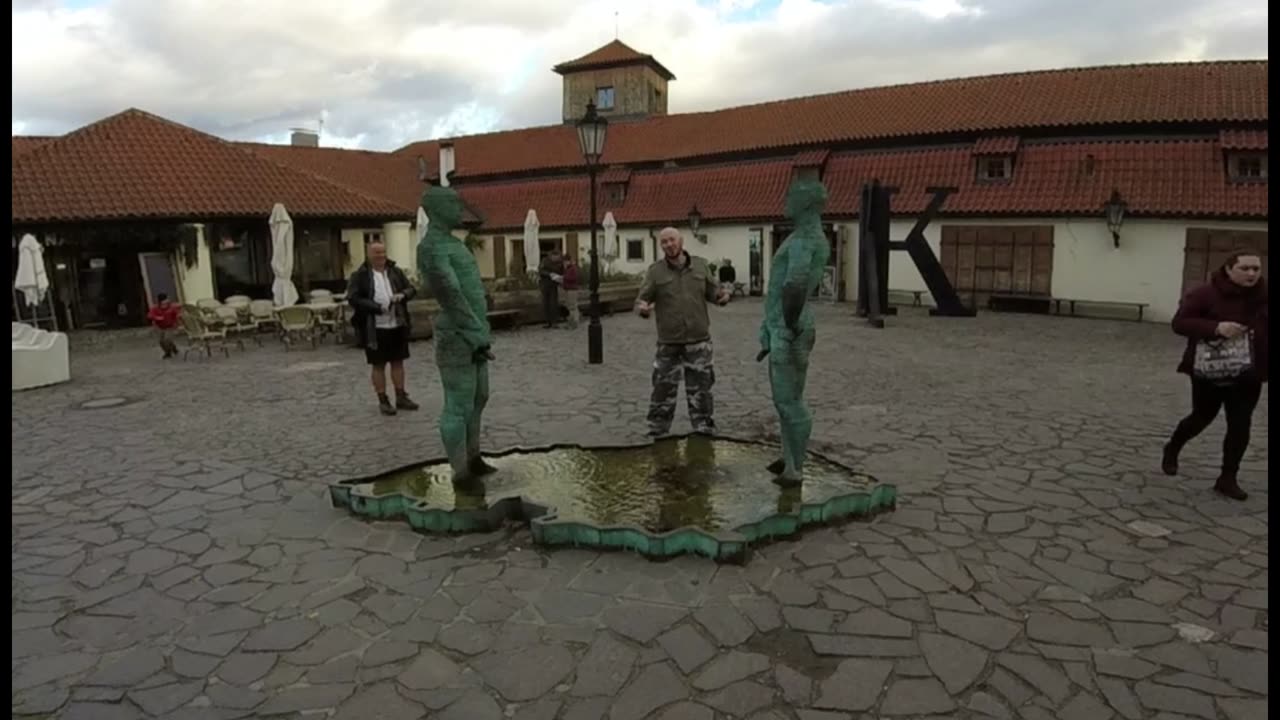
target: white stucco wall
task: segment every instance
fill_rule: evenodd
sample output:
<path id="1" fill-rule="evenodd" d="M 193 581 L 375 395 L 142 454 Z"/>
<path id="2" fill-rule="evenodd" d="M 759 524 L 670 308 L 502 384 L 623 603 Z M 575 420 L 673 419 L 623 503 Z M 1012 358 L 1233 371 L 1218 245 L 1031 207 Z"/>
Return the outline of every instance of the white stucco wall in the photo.
<path id="1" fill-rule="evenodd" d="M 1119 248 L 1115 246 L 1104 221 L 1089 219 L 1037 218 L 999 219 L 953 219 L 937 218 L 925 229 L 924 234 L 936 257 L 941 260 L 940 244 L 943 225 L 993 226 L 1008 225 L 1049 225 L 1053 227 L 1054 256 L 1051 290 L 1053 296 L 1072 299 L 1148 303 L 1144 319 L 1154 322 L 1168 322 L 1176 310 L 1181 293 L 1186 231 L 1190 227 L 1216 229 L 1267 230 L 1267 223 L 1131 219 L 1121 227 Z M 927 290 L 925 283 L 906 252 L 892 252 L 890 260 L 889 285 L 890 290 Z M 890 238 L 895 241 L 904 240 L 914 224 L 914 218 L 891 221 Z M 849 236 L 856 239 L 858 230 L 854 225 Z M 926 294 L 923 302 L 931 305 L 931 298 Z"/>

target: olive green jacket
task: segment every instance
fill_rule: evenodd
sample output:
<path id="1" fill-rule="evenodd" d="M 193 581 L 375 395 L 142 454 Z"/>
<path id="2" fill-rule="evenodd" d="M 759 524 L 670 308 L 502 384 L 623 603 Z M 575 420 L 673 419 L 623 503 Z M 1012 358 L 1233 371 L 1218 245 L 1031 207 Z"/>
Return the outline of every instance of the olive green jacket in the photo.
<path id="1" fill-rule="evenodd" d="M 682 267 L 676 268 L 664 258 L 652 264 L 646 272 L 638 297 L 640 301 L 654 304 L 659 344 L 688 344 L 710 340 L 708 303 L 716 300 L 718 285 L 704 258 L 692 256 L 685 252 L 686 261 Z"/>

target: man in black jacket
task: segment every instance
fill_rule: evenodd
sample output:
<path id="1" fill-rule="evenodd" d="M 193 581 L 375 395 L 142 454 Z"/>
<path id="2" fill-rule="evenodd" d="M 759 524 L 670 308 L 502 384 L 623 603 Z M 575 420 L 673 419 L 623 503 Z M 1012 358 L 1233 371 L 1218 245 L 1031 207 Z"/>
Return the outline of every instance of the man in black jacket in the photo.
<path id="1" fill-rule="evenodd" d="M 353 273 L 348 283 L 348 302 L 354 310 L 352 323 L 359 345 L 365 349 L 367 362 L 371 367 L 371 381 L 378 397 L 380 412 L 385 415 L 395 415 L 398 410 L 417 410 L 419 406 L 410 399 L 405 390 L 404 362 L 409 356 L 410 316 L 406 304 L 417 292 L 403 272 L 387 258 L 385 244 L 373 241 L 367 246 L 365 263 Z M 389 363 L 396 397 L 394 406 L 387 397 L 385 369 Z"/>

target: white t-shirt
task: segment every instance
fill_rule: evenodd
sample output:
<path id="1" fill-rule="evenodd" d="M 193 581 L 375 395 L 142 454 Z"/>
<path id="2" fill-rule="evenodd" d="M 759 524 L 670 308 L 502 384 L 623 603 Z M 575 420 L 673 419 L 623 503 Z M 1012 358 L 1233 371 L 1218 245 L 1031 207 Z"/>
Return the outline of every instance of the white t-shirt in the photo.
<path id="1" fill-rule="evenodd" d="M 394 329 L 400 324 L 396 313 L 391 310 L 393 291 L 388 274 L 385 270 L 379 271 L 371 268 L 373 280 L 373 300 L 383 308 L 383 313 L 375 317 L 375 325 L 376 329 Z"/>

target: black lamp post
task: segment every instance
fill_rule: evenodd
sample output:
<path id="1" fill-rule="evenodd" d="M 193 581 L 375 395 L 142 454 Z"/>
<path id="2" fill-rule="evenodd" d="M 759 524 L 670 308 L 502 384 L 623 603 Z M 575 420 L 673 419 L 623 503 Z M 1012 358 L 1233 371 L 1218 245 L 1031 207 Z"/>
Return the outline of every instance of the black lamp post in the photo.
<path id="1" fill-rule="evenodd" d="M 689 212 L 688 217 L 689 226 L 694 240 L 697 240 L 698 232 L 701 220 L 701 215 L 695 203 Z"/>
<path id="2" fill-rule="evenodd" d="M 599 162 L 604 148 L 607 126 L 606 119 L 598 115 L 593 101 L 586 105 L 586 113 L 576 124 L 580 148 L 588 168 L 590 201 L 590 248 L 591 270 L 589 281 L 590 319 L 588 329 L 588 364 L 599 364 L 603 363 L 602 328 L 600 321 L 599 288 L 599 270 L 597 234 L 596 180 Z"/>
<path id="3" fill-rule="evenodd" d="M 1124 221 L 1127 208 L 1127 204 L 1122 198 L 1118 190 L 1114 188 L 1110 197 L 1104 207 L 1106 216 L 1107 225 L 1113 237 L 1114 247 L 1119 248 L 1119 231 Z"/>

